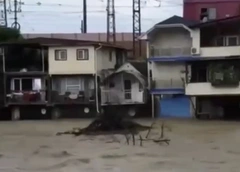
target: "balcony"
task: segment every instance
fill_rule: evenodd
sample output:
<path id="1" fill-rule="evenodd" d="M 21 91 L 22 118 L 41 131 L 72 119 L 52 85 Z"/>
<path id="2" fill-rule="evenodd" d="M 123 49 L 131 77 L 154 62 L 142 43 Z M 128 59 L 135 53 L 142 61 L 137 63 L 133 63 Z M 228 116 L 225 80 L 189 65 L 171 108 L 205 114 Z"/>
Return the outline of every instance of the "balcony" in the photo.
<path id="1" fill-rule="evenodd" d="M 77 92 L 79 93 L 73 92 L 75 93 L 67 91 L 65 92 L 64 93 L 56 90 L 52 90 L 54 91 L 51 91 L 51 102 L 55 104 L 91 104 L 95 103 L 95 94 L 94 90 L 82 91 Z"/>
<path id="2" fill-rule="evenodd" d="M 208 95 L 233 95 L 240 94 L 240 86 L 232 87 L 216 87 L 212 86 L 212 83 L 208 82 L 204 82 L 206 83 L 188 83 L 186 86 L 185 90 L 185 94 L 190 96 L 194 96 L 203 95 L 201 96 Z"/>
<path id="3" fill-rule="evenodd" d="M 153 80 L 151 83 L 151 93 L 154 94 L 159 94 L 157 93 L 162 94 L 160 93 L 165 94 L 183 94 L 183 92 L 184 94 L 185 84 L 184 80 L 180 79 L 171 79 L 167 80 Z"/>
<path id="4" fill-rule="evenodd" d="M 228 46 L 224 47 L 203 47 L 200 49 L 201 57 L 219 57 L 236 56 L 240 56 L 240 46 Z"/>
<path id="5" fill-rule="evenodd" d="M 114 89 L 103 89 L 105 90 L 101 90 L 101 99 L 102 105 L 111 105 L 136 104 L 141 104 L 145 103 L 145 98 L 146 92 L 143 90 L 132 90 L 134 91 L 128 90 L 130 91 L 126 90 L 125 91 Z"/>
<path id="6" fill-rule="evenodd" d="M 29 91 L 12 91 L 8 94 L 6 96 L 7 100 L 5 101 L 9 104 L 43 104 L 47 103 L 46 98 L 46 92 L 45 90 L 37 91 L 31 90 Z"/>
<path id="7" fill-rule="evenodd" d="M 191 54 L 191 47 L 187 47 L 173 48 L 160 48 L 152 47 L 150 51 L 150 55 L 152 58 L 157 57 L 155 58 L 167 57 L 171 57 L 186 56 L 190 56 Z"/>

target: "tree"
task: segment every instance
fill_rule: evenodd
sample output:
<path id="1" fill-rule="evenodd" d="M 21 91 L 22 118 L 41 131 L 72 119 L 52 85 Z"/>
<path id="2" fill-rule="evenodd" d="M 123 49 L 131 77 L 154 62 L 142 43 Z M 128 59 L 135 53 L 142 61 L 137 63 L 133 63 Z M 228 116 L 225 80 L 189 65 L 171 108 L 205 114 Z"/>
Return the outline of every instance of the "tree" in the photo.
<path id="1" fill-rule="evenodd" d="M 23 38 L 19 30 L 12 28 L 8 28 L 0 27 L 0 42 L 3 42 L 13 40 L 23 39 Z"/>

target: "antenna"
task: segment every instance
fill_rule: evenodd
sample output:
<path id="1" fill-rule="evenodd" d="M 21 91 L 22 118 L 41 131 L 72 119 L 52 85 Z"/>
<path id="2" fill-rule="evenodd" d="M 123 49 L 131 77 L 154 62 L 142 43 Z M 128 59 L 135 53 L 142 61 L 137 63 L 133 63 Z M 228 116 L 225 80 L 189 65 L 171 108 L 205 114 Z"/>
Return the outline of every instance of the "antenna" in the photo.
<path id="1" fill-rule="evenodd" d="M 136 53 L 136 46 L 138 42 L 138 48 L 139 52 L 138 52 L 139 54 L 137 55 L 141 56 L 142 52 L 141 51 L 141 40 L 140 42 L 139 37 L 141 34 L 141 0 L 133 0 L 133 6 L 132 4 L 133 14 L 133 56 L 135 59 Z"/>
<path id="2" fill-rule="evenodd" d="M 116 42 L 116 32 L 115 17 L 115 4 L 114 0 L 107 0 L 107 42 L 110 43 L 111 43 L 115 44 Z"/>

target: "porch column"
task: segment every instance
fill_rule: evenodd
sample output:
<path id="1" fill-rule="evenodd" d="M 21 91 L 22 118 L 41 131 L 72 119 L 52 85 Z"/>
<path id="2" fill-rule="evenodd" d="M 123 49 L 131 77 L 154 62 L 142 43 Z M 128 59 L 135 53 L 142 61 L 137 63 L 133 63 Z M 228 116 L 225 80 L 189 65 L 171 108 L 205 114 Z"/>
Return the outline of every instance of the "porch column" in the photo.
<path id="1" fill-rule="evenodd" d="M 44 50 L 45 49 L 41 48 L 41 52 L 42 66 L 42 72 L 46 71 L 45 70 L 44 56 Z"/>
<path id="2" fill-rule="evenodd" d="M 154 95 L 152 93 L 151 97 L 152 101 L 152 119 L 154 119 L 155 115 L 155 106 Z"/>

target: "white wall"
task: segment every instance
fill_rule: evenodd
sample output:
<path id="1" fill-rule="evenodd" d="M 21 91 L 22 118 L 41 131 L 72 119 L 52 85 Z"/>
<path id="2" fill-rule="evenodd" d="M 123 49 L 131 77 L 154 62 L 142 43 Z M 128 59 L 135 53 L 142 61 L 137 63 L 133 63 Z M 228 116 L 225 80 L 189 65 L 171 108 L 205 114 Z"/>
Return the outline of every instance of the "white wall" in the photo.
<path id="1" fill-rule="evenodd" d="M 240 46 L 229 46 L 225 47 L 202 47 L 200 50 L 202 58 L 203 57 L 216 57 L 233 56 L 239 56 L 240 54 Z"/>
<path id="2" fill-rule="evenodd" d="M 185 79 L 185 64 L 181 63 L 164 62 L 164 63 L 157 63 L 152 62 L 152 76 L 153 80 L 156 82 L 156 87 L 159 88 L 170 88 L 172 85 L 174 88 L 174 85 L 178 87 L 181 85 L 182 85 L 182 80 L 181 78 Z"/>
<path id="3" fill-rule="evenodd" d="M 177 27 L 179 28 L 159 28 L 158 33 L 157 33 L 153 36 L 150 39 L 150 46 L 154 46 L 157 48 L 165 49 L 166 48 L 181 48 L 192 47 L 192 39 L 189 31 L 184 28 Z"/>
<path id="4" fill-rule="evenodd" d="M 126 74 L 120 74 L 111 79 L 112 84 L 113 82 L 115 86 L 113 88 L 109 88 L 108 86 L 103 87 L 102 101 L 103 103 L 105 100 L 106 96 L 109 96 L 109 99 L 107 100 L 111 100 L 112 103 L 126 104 L 139 103 L 144 103 L 144 91 L 142 88 L 140 91 L 139 87 L 140 83 L 139 82 L 134 76 Z M 124 80 L 131 80 L 132 84 L 132 89 L 131 91 L 132 95 L 130 100 L 126 100 L 124 96 Z M 109 93 L 106 95 L 104 95 L 104 93 Z"/>
<path id="5" fill-rule="evenodd" d="M 92 46 L 88 46 L 90 47 L 50 47 L 48 52 L 49 54 L 49 74 L 91 74 L 95 73 L 94 60 L 94 47 Z M 67 51 L 67 61 L 56 61 L 55 58 L 55 50 L 58 49 L 66 49 Z M 78 61 L 76 57 L 77 52 L 76 54 L 77 49 L 88 49 L 89 51 L 89 60 L 82 60 Z"/>
<path id="6" fill-rule="evenodd" d="M 236 87 L 230 87 L 226 88 L 222 87 L 218 88 L 219 87 L 214 87 L 210 84 L 212 83 L 188 83 L 186 86 L 186 95 L 218 95 L 233 95 L 240 94 L 240 86 Z"/>

